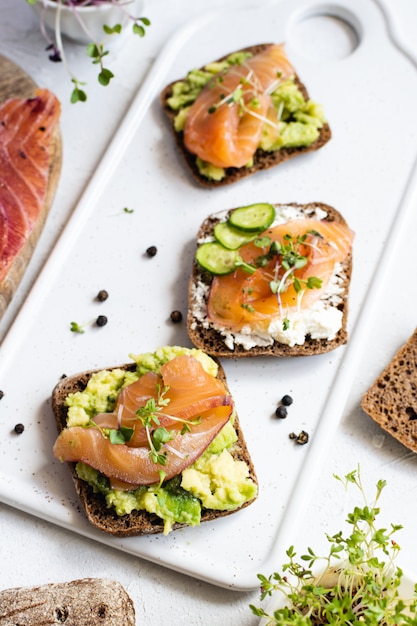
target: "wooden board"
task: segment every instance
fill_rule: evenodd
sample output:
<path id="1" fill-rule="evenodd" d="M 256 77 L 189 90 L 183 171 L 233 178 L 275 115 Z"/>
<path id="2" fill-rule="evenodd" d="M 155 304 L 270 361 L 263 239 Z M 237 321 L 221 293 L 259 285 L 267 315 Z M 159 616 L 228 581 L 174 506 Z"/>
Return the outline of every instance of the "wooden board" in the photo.
<path id="1" fill-rule="evenodd" d="M 43 229 L 47 216 L 52 205 L 60 176 L 62 160 L 62 142 L 59 127 L 52 148 L 48 186 L 45 204 L 40 214 L 37 222 L 28 239 L 13 263 L 5 279 L 0 285 L 0 319 L 4 314 L 20 282 L 29 263 Z M 0 102 L 13 98 L 29 98 L 33 96 L 37 86 L 33 79 L 29 76 L 15 63 L 0 54 Z"/>

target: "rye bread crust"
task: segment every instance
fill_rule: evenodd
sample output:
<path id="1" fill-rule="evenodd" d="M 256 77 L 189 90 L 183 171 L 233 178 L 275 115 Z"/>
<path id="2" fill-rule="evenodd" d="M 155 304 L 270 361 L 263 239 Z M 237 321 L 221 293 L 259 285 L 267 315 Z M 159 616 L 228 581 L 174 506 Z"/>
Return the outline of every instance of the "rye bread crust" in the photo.
<path id="1" fill-rule="evenodd" d="M 67 626 L 134 626 L 136 622 L 135 617 L 135 610 L 133 602 L 122 585 L 117 581 L 101 578 L 84 578 L 61 583 L 53 583 L 35 586 L 13 588 L 0 591 L 0 626 L 15 626 L 19 624 L 27 626 L 49 626 L 65 624 Z"/>
<path id="2" fill-rule="evenodd" d="M 127 515 L 120 516 L 112 509 L 107 507 L 104 497 L 100 494 L 94 492 L 90 485 L 77 476 L 75 463 L 68 463 L 76 491 L 88 521 L 99 530 L 116 536 L 123 537 L 163 533 L 164 529 L 163 521 L 157 515 L 142 511 L 133 511 Z M 71 393 L 84 390 L 93 373 L 101 370 L 92 370 L 73 376 L 63 378 L 54 388 L 52 394 L 52 408 L 59 432 L 66 427 L 68 409 L 65 403 L 65 398 Z M 230 451 L 234 459 L 245 461 L 249 469 L 250 478 L 258 485 L 255 471 L 237 415 L 234 421 L 234 427 L 239 438 Z M 252 503 L 255 498 L 232 511 L 221 511 L 202 508 L 201 517 L 201 522 L 210 521 L 236 512 Z M 130 363 L 117 366 L 121 370 L 136 371 L 136 363 Z M 228 393 L 226 377 L 223 369 L 219 363 L 218 378 L 222 380 Z M 187 526 L 176 522 L 173 526 L 173 530 Z M 113 367 L 99 369 L 117 369 Z"/>
<path id="3" fill-rule="evenodd" d="M 226 176 L 220 181 L 214 181 L 201 175 L 196 163 L 196 157 L 187 150 L 184 144 L 183 132 L 177 132 L 174 127 L 174 120 L 177 113 L 168 106 L 167 101 L 172 94 L 173 86 L 179 79 L 168 84 L 160 94 L 160 102 L 174 137 L 175 142 L 179 151 L 182 155 L 194 180 L 205 187 L 214 188 L 234 183 L 259 171 L 272 168 L 294 157 L 319 150 L 331 139 L 331 130 L 328 122 L 324 124 L 316 141 L 307 147 L 293 148 L 283 148 L 277 151 L 269 152 L 259 149 L 255 153 L 253 159 L 253 165 L 249 167 L 236 168 L 232 167 L 226 169 Z M 256 54 L 274 44 L 266 43 L 244 48 L 240 51 Z M 309 99 L 309 94 L 305 86 L 296 73 L 295 78 L 297 84 L 305 99 Z M 224 61 L 230 55 L 225 55 L 216 61 Z"/>
<path id="4" fill-rule="evenodd" d="M 342 265 L 343 273 L 346 278 L 344 282 L 344 290 L 341 303 L 337 307 L 343 314 L 341 328 L 333 340 L 315 339 L 307 336 L 303 345 L 290 346 L 276 342 L 268 346 L 257 346 L 247 349 L 237 343 L 232 350 L 226 346 L 224 336 L 214 328 L 207 326 L 192 312 L 196 305 L 196 287 L 200 282 L 207 286 L 211 284 L 213 277 L 210 273 L 201 268 L 194 257 L 188 291 L 188 303 L 187 328 L 190 339 L 194 345 L 214 357 L 246 357 L 261 356 L 292 357 L 317 355 L 328 352 L 346 343 L 348 339 L 347 325 L 349 288 L 352 272 L 352 256 L 350 253 Z M 301 209 L 307 213 L 316 208 L 324 210 L 327 214 L 326 220 L 339 222 L 347 225 L 346 221 L 336 209 L 324 203 L 318 202 L 309 204 L 286 203 L 285 206 L 291 206 Z M 226 219 L 225 213 L 210 215 L 202 224 L 197 235 L 197 241 L 204 240 L 207 236 L 212 236 L 215 225 L 221 220 Z M 228 213 L 232 212 L 232 208 Z"/>
<path id="5" fill-rule="evenodd" d="M 362 399 L 361 406 L 364 411 L 384 430 L 410 450 L 417 453 L 417 327 L 410 338 L 401 346 L 392 359 L 370 387 Z"/>

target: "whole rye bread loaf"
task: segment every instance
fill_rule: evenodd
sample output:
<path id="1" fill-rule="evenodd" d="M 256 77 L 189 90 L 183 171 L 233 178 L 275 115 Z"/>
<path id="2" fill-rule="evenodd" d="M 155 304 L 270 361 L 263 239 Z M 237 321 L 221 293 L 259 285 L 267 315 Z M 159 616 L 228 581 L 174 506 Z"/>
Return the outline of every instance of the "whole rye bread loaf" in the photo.
<path id="1" fill-rule="evenodd" d="M 93 526 L 102 531 L 120 537 L 164 533 L 164 522 L 156 515 L 146 511 L 134 510 L 129 514 L 120 516 L 111 508 L 107 507 L 104 497 L 99 493 L 94 493 L 89 484 L 78 477 L 75 463 L 68 463 L 77 493 L 88 520 Z M 52 407 L 59 431 L 65 428 L 68 408 L 64 402 L 68 394 L 84 390 L 90 378 L 94 372 L 99 370 L 85 372 L 74 376 L 63 378 L 54 388 L 52 396 Z M 255 471 L 237 415 L 233 424 L 238 437 L 237 441 L 230 450 L 233 458 L 243 461 L 248 465 L 250 478 L 257 484 L 257 479 Z M 203 508 L 201 514 L 201 522 L 210 521 L 234 513 L 239 509 L 228 511 L 212 510 Z M 218 378 L 222 380 L 228 393 L 227 383 L 224 371 L 219 363 Z M 135 363 L 118 366 L 118 368 L 134 371 L 136 367 Z M 185 524 L 174 523 L 173 530 L 180 528 Z M 248 506 L 253 500 L 244 503 L 240 508 Z M 104 369 L 116 369 L 114 368 L 100 368 Z"/>
<path id="2" fill-rule="evenodd" d="M 342 326 L 334 339 L 313 339 L 307 336 L 303 345 L 290 346 L 276 341 L 266 346 L 254 346 L 248 349 L 237 343 L 231 349 L 226 345 L 224 336 L 210 324 L 202 312 L 207 302 L 208 291 L 204 298 L 205 302 L 201 302 L 198 286 L 203 285 L 209 288 L 214 276 L 203 269 L 194 259 L 189 283 L 188 296 L 187 330 L 192 343 L 212 356 L 221 357 L 238 357 L 267 356 L 292 357 L 316 355 L 328 352 L 346 343 L 348 339 L 347 327 L 349 290 L 352 272 L 352 254 L 350 253 L 342 265 L 343 283 L 343 292 L 337 307 L 342 313 Z M 285 206 L 297 207 L 308 215 L 317 208 L 326 212 L 326 221 L 337 221 L 346 225 L 346 221 L 336 209 L 324 203 L 317 202 L 305 204 L 286 203 Z M 202 224 L 198 232 L 196 241 L 203 241 L 212 236 L 215 225 L 221 220 L 225 220 L 226 216 L 222 213 L 209 216 Z"/>
<path id="3" fill-rule="evenodd" d="M 191 174 L 198 183 L 206 187 L 214 188 L 234 183 L 259 171 L 269 169 L 297 156 L 318 150 L 326 144 L 331 138 L 331 131 L 328 122 L 324 123 L 320 131 L 319 137 L 309 146 L 285 148 L 271 152 L 258 149 L 254 155 L 252 165 L 240 168 L 233 167 L 227 168 L 225 177 L 220 181 L 213 180 L 201 175 L 196 163 L 196 156 L 190 153 L 184 145 L 183 132 L 177 132 L 174 127 L 174 119 L 177 113 L 168 106 L 167 101 L 172 95 L 173 85 L 179 80 L 175 80 L 166 86 L 160 95 L 160 102 L 167 119 L 178 149 L 183 156 Z M 240 51 L 255 54 L 263 51 L 272 44 L 264 43 L 244 48 Z M 309 94 L 305 86 L 296 73 L 295 81 L 305 99 L 309 100 Z M 230 55 L 225 55 L 215 62 L 219 62 L 224 60 Z"/>
<path id="4" fill-rule="evenodd" d="M 112 580 L 100 578 L 85 578 L 62 583 L 54 583 L 37 586 L 13 588 L 0 591 L 0 626 L 49 626 L 65 624 L 67 626 L 135 626 L 135 609 L 131 599 L 121 584 Z"/>
<path id="5" fill-rule="evenodd" d="M 397 352 L 393 358 L 374 382 L 364 396 L 361 403 L 362 409 L 378 424 L 387 432 L 412 451 L 417 453 L 417 328 L 409 339 Z"/>

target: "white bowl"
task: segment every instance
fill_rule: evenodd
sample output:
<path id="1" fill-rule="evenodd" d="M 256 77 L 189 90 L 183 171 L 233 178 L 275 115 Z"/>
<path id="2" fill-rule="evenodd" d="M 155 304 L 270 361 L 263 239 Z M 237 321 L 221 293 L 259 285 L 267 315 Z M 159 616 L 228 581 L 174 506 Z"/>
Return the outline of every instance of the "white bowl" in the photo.
<path id="1" fill-rule="evenodd" d="M 111 5 L 77 7 L 77 15 L 70 7 L 59 4 L 53 0 L 38 0 L 33 6 L 38 15 L 43 19 L 47 27 L 54 32 L 57 25 L 61 33 L 73 41 L 82 44 L 88 44 L 93 41 L 99 43 L 110 38 L 103 30 L 103 25 L 113 26 L 120 23 L 125 31 L 128 26 L 129 18 L 127 12 L 137 17 L 142 16 L 144 1 L 137 0 L 124 1 L 124 8 Z M 113 35 L 115 39 L 119 35 Z"/>

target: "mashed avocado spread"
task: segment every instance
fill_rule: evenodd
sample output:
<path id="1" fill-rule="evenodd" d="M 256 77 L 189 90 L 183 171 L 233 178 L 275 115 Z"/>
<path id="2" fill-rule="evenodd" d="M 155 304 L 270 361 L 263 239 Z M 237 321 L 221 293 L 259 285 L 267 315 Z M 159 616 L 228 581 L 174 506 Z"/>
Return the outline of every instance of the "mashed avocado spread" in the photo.
<path id="1" fill-rule="evenodd" d="M 273 105 L 279 114 L 279 124 L 277 129 L 266 121 L 258 148 L 266 152 L 271 152 L 286 148 L 308 147 L 318 139 L 321 129 L 326 121 L 322 106 L 310 100 L 306 100 L 296 83 L 295 78 L 291 77 L 282 81 L 271 95 Z M 233 65 L 240 65 L 253 54 L 246 52 L 232 53 L 225 61 L 209 64 L 202 69 L 194 69 L 189 72 L 184 80 L 178 81 L 173 85 L 172 94 L 167 100 L 167 105 L 177 113 L 174 120 L 174 127 L 177 132 L 183 131 L 189 109 L 206 84 L 218 73 Z M 219 181 L 223 179 L 226 174 L 225 170 L 197 158 L 196 163 L 201 175 L 212 180 Z M 251 167 L 252 162 L 246 165 Z"/>
<path id="2" fill-rule="evenodd" d="M 86 464 L 79 462 L 76 467 L 78 476 L 90 484 L 95 492 L 102 493 L 109 508 L 113 507 L 118 515 L 128 514 L 135 510 L 144 510 L 157 515 L 164 521 L 164 534 L 169 533 L 175 522 L 194 526 L 200 523 L 202 508 L 221 510 L 234 510 L 256 496 L 257 486 L 249 476 L 249 469 L 245 462 L 233 458 L 231 451 L 237 440 L 237 435 L 233 425 L 233 414 L 230 421 L 225 425 L 200 458 L 179 475 L 161 485 L 141 486 L 131 491 L 111 489 L 109 479 Z M 132 372 L 119 369 L 101 371 L 92 375 L 84 391 L 69 394 L 66 400 L 68 411 L 67 426 L 87 426 L 90 420 L 99 412 L 111 412 L 115 407 L 120 390 L 149 371 L 158 373 L 162 365 L 178 355 L 188 353 L 200 360 L 205 370 L 213 376 L 217 375 L 218 368 L 216 362 L 200 350 L 173 346 L 160 348 L 156 352 L 130 356 L 136 364 L 136 370 Z"/>

